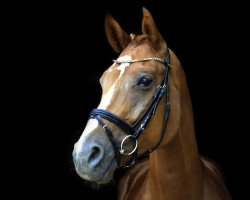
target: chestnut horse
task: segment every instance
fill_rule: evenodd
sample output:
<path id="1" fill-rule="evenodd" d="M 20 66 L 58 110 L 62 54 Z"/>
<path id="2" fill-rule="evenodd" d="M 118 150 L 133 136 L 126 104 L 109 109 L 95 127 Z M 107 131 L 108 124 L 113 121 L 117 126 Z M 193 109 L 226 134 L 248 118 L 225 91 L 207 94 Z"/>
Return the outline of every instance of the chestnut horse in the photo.
<path id="1" fill-rule="evenodd" d="M 87 125 L 78 142 L 74 145 L 73 158 L 76 170 L 80 177 L 98 184 L 106 184 L 112 180 L 115 170 L 120 167 L 128 168 L 118 184 L 118 200 L 150 200 L 227 200 L 231 198 L 225 186 L 215 165 L 207 159 L 201 157 L 198 152 L 195 135 L 192 107 L 184 71 L 174 52 L 170 50 L 159 32 L 149 11 L 143 8 L 142 34 L 137 36 L 131 33 L 129 37 L 109 14 L 106 18 L 105 27 L 108 40 L 113 49 L 120 54 L 117 60 L 114 60 L 114 64 L 105 71 L 100 80 L 103 92 L 101 101 L 98 107 L 91 112 Z"/>

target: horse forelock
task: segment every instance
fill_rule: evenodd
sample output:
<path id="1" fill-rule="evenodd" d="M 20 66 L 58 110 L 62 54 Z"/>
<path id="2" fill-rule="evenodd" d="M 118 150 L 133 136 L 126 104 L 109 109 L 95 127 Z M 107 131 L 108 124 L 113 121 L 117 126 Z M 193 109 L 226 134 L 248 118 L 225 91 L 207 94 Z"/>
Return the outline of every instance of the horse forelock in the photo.
<path id="1" fill-rule="evenodd" d="M 143 34 L 142 35 L 138 35 L 130 34 L 131 43 L 136 46 L 137 46 L 143 43 L 148 38 L 147 35 Z"/>

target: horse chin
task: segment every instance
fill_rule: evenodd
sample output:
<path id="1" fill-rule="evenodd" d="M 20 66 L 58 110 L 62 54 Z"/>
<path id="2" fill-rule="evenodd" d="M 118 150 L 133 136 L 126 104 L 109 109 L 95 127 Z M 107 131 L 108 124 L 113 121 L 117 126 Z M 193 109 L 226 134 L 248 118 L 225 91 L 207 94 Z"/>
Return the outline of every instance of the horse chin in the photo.
<path id="1" fill-rule="evenodd" d="M 113 180 L 114 173 L 117 167 L 117 164 L 115 160 L 112 160 L 109 166 L 105 171 L 105 172 L 101 178 L 99 180 L 95 181 L 97 184 L 107 184 Z"/>
<path id="2" fill-rule="evenodd" d="M 76 170 L 77 174 L 86 181 L 86 183 L 92 187 L 93 188 L 99 188 L 101 184 L 102 185 L 106 185 L 112 182 L 114 174 L 115 171 L 117 167 L 117 164 L 114 158 L 107 166 L 106 164 L 107 168 L 104 170 L 103 169 L 103 173 L 93 177 L 87 174 L 84 174 Z"/>

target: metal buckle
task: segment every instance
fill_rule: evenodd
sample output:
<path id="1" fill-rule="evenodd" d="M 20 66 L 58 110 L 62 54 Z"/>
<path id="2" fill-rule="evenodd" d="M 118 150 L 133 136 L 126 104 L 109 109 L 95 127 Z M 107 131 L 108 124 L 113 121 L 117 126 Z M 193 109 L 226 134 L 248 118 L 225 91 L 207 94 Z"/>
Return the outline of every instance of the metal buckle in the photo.
<path id="1" fill-rule="evenodd" d="M 123 155 L 131 155 L 132 154 L 137 150 L 138 144 L 137 140 L 135 139 L 133 135 L 129 135 L 127 136 L 122 140 L 120 149 L 120 153 Z M 126 154 L 124 148 L 123 150 L 123 145 L 125 141 L 129 138 L 131 137 L 135 142 L 135 147 L 131 152 L 127 153 Z"/>
<path id="2" fill-rule="evenodd" d="M 110 132 L 110 130 L 106 124 L 102 127 L 104 131 L 105 132 L 107 132 L 105 133 Z"/>

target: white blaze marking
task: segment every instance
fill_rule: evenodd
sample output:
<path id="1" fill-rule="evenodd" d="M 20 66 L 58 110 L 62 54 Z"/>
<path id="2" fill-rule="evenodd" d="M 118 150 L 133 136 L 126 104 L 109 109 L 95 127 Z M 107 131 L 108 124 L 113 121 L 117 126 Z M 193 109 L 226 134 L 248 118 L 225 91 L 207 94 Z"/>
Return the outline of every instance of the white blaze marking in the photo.
<path id="1" fill-rule="evenodd" d="M 108 72 L 111 72 L 115 64 L 115 63 L 110 67 Z"/>
<path id="2" fill-rule="evenodd" d="M 89 120 L 80 138 L 77 143 L 76 143 L 74 148 L 77 155 L 82 151 L 82 145 L 87 137 L 92 131 L 98 127 L 98 121 L 95 119 L 89 119 Z"/>
<path id="3" fill-rule="evenodd" d="M 115 82 L 108 91 L 105 95 L 103 95 L 102 99 L 98 107 L 98 109 L 106 109 L 108 105 L 109 105 L 113 95 L 115 88 L 116 80 Z"/>
<path id="4" fill-rule="evenodd" d="M 121 71 L 118 78 L 116 79 L 114 83 L 110 88 L 106 94 L 104 94 L 98 107 L 98 109 L 106 109 L 110 103 L 114 92 L 115 90 L 115 86 L 118 80 L 122 75 L 124 72 L 126 67 L 129 66 L 130 63 L 123 63 L 121 64 L 116 68 Z M 132 60 L 131 56 L 127 56 L 128 55 L 118 58 L 118 61 L 127 61 Z M 111 67 L 112 68 L 114 65 L 111 66 Z M 110 71 L 113 69 L 108 70 Z"/>
<path id="5" fill-rule="evenodd" d="M 130 63 L 121 63 L 120 66 L 117 67 L 117 69 L 121 71 L 120 75 L 119 75 L 118 79 L 121 77 L 124 72 L 126 68 L 126 67 L 130 65 Z M 118 61 L 131 61 L 132 60 L 131 56 L 126 56 L 128 55 L 118 58 Z"/>
<path id="6" fill-rule="evenodd" d="M 115 86 L 119 78 L 121 77 L 125 70 L 127 66 L 129 66 L 130 63 L 121 63 L 116 69 L 121 71 L 118 78 L 116 79 L 114 83 L 110 88 L 106 94 L 104 94 L 100 103 L 98 107 L 100 109 L 106 109 L 108 105 L 109 105 L 112 98 L 113 94 L 115 90 Z M 89 120 L 80 138 L 77 143 L 76 143 L 74 148 L 77 155 L 82 151 L 82 146 L 84 143 L 86 139 L 93 130 L 97 128 L 99 123 L 98 122 L 96 119 L 89 119 Z M 125 56 L 118 58 L 118 61 L 127 61 L 132 60 L 131 56 Z M 114 64 L 110 67 L 109 72 L 111 72 L 115 64 Z"/>

